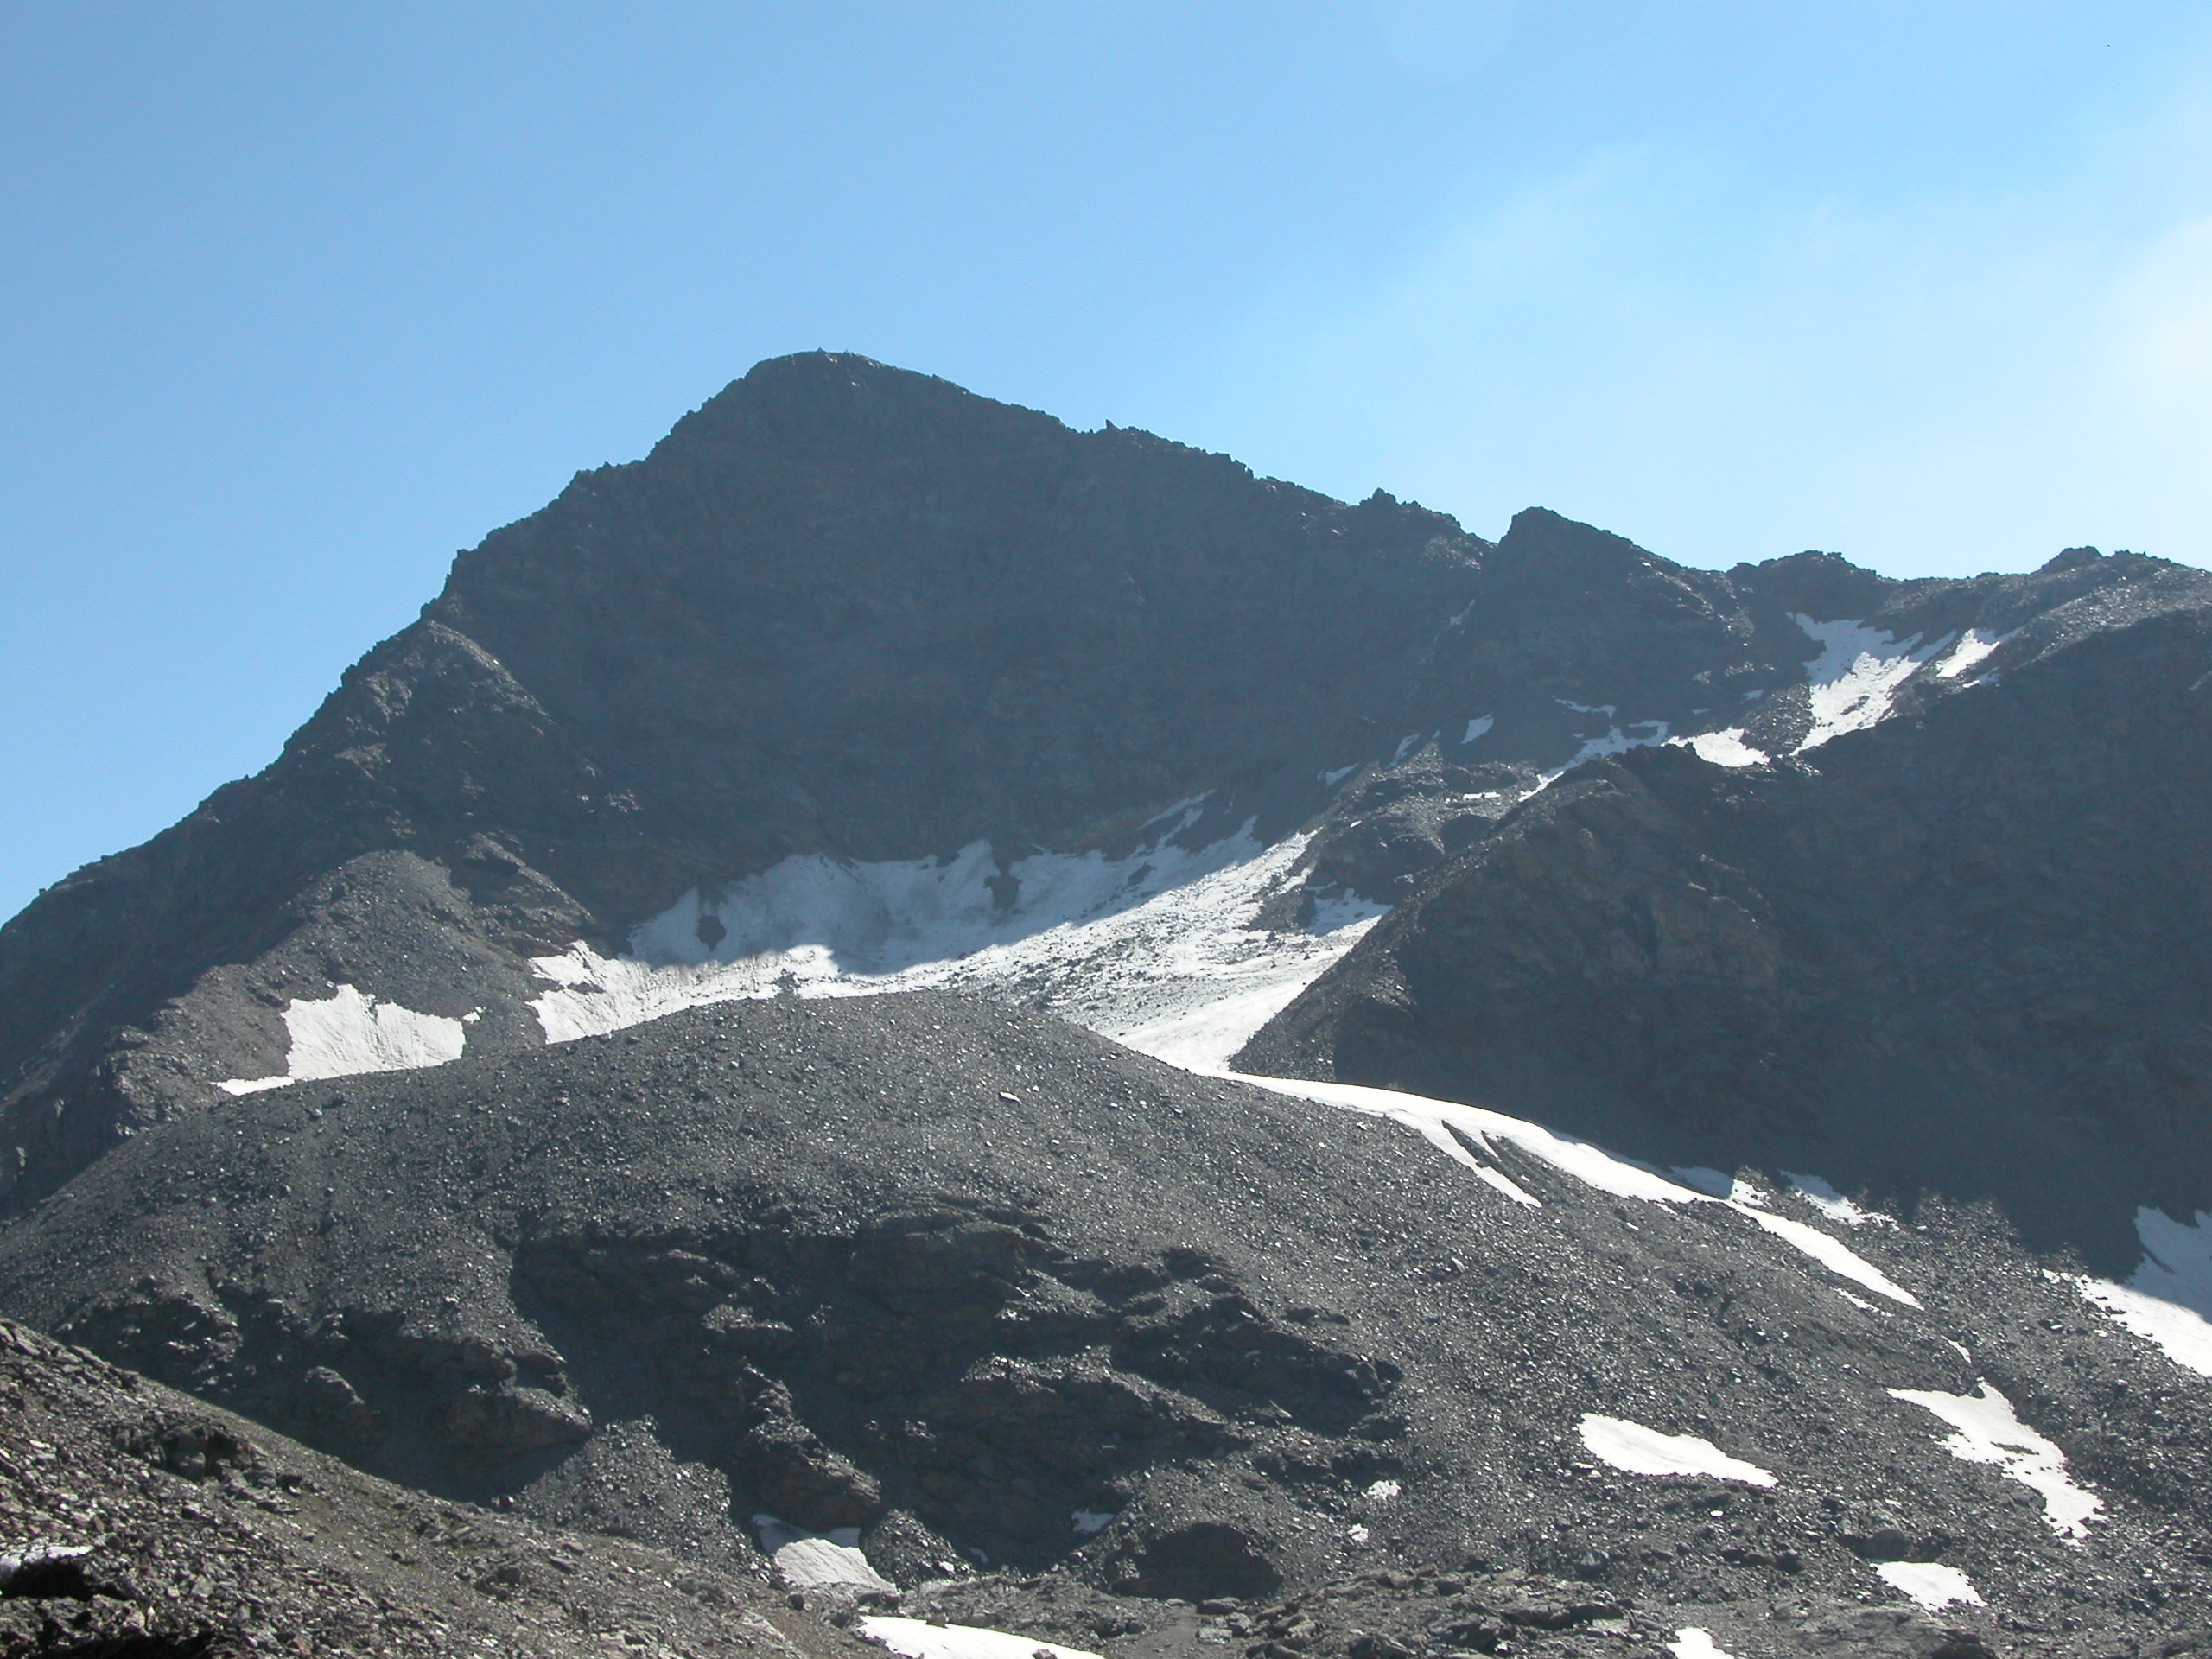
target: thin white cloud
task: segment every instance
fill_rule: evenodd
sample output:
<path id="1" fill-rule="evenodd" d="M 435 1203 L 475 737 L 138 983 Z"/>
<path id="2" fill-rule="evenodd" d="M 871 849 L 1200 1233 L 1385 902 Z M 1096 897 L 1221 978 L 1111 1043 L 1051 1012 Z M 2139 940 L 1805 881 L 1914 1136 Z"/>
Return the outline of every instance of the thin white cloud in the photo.
<path id="1" fill-rule="evenodd" d="M 1388 278 L 1357 294 L 1284 293 L 1255 313 L 1229 363 L 1214 431 L 1257 466 L 1353 494 L 1380 485 L 1457 512 L 1491 534 L 1516 507 L 1537 502 L 1604 524 L 1688 562 L 1717 564 L 1822 545 L 1896 571 L 2019 568 L 2083 539 L 2211 564 L 2212 186 L 2194 160 L 2204 124 L 2194 105 L 2094 141 L 2069 174 L 1977 194 L 1900 192 L 1884 201 L 1792 197 L 1748 160 L 1681 144 L 1611 147 L 1455 218 Z"/>

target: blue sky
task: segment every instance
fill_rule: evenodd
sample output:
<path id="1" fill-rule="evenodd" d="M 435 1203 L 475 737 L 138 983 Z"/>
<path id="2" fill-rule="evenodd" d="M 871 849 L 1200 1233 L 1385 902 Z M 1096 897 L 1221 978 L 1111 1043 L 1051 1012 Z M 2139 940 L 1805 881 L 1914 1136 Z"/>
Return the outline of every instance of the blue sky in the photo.
<path id="1" fill-rule="evenodd" d="M 639 454 L 677 417 L 761 357 L 817 346 L 856 350 L 1089 424 L 1139 424 L 1345 497 L 1386 486 L 1495 536 L 1516 508 L 1541 503 L 1705 566 L 1822 546 L 1900 575 L 2024 568 L 2081 541 L 2212 562 L 2212 18 L 2202 3 L 1502 3 L 1502 0 L 923 4 L 126 4 L 0 3 L 0 914 L 79 863 L 156 832 L 223 780 L 263 766 L 350 661 L 435 592 L 453 551 L 543 503 L 578 468 Z"/>

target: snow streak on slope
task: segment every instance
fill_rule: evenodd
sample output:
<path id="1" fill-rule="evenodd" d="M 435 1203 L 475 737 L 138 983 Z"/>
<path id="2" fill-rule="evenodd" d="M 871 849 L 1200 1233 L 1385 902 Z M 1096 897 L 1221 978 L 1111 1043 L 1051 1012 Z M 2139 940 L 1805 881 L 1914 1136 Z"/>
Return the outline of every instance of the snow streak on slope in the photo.
<path id="1" fill-rule="evenodd" d="M 1538 1206 L 1539 1200 L 1484 1158 L 1496 1158 L 1498 1145 L 1507 1145 L 1611 1196 L 1665 1204 L 1719 1202 L 1839 1275 L 1904 1306 L 1920 1308 L 1918 1299 L 1835 1237 L 1805 1223 L 1775 1214 L 1758 1203 L 1700 1192 L 1589 1143 L 1502 1113 L 1465 1104 L 1363 1085 L 1221 1073 L 1259 1087 L 1390 1119 L 1417 1131 L 1444 1153 L 1520 1204 Z"/>
<path id="2" fill-rule="evenodd" d="M 1956 1431 L 1943 1442 L 1946 1449 L 1962 1460 L 1997 1465 L 2004 1475 L 2031 1488 L 2044 1498 L 2046 1521 L 2056 1533 L 2077 1543 L 2086 1536 L 2088 1523 L 2100 1516 L 2103 1500 L 2068 1478 L 2063 1452 L 2042 1434 L 2020 1422 L 2010 1401 L 1985 1381 L 1973 1395 L 1957 1395 L 1934 1390 L 1889 1389 L 1893 1397 L 1923 1406 Z"/>
<path id="3" fill-rule="evenodd" d="M 1002 859 L 980 842 L 949 859 L 864 864 L 796 855 L 709 899 L 696 891 L 633 933 L 630 957 L 604 958 L 582 944 L 531 965 L 553 987 L 531 1002 L 549 1043 L 613 1031 L 687 1007 L 778 994 L 821 997 L 920 989 L 965 990 L 1056 1012 L 1080 1025 L 1195 1066 L 1220 1063 L 1357 941 L 1386 907 L 1348 898 L 1321 907 L 1306 929 L 1270 930 L 1253 925 L 1260 905 L 1290 888 L 1310 837 L 1300 835 L 1263 849 L 1245 829 L 1202 849 L 1179 847 L 1169 838 L 1197 816 L 1192 803 L 1157 840 L 1118 860 L 1094 852 Z"/>
<path id="4" fill-rule="evenodd" d="M 464 1020 L 421 1013 L 365 995 L 352 984 L 340 984 L 328 999 L 290 1001 L 283 1015 L 290 1038 L 286 1073 L 265 1078 L 224 1080 L 214 1085 L 234 1096 L 254 1093 L 301 1081 L 436 1066 L 458 1059 L 465 1048 L 466 1027 Z"/>
<path id="5" fill-rule="evenodd" d="M 1924 664 L 1939 654 L 1951 641 L 1948 634 L 1923 649 L 1919 634 L 1900 642 L 1889 633 L 1853 620 L 1817 621 L 1802 613 L 1792 613 L 1792 620 L 1823 650 L 1807 670 L 1814 727 L 1796 749 L 1801 754 L 1844 734 L 1870 728 L 1888 716 L 1896 691 Z"/>

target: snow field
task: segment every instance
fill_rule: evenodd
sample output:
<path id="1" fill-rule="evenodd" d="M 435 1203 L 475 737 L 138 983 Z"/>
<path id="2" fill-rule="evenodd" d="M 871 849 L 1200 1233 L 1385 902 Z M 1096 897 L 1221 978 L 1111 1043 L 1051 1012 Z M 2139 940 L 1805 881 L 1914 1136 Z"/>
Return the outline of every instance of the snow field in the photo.
<path id="1" fill-rule="evenodd" d="M 1604 715 L 1609 726 L 1602 736 L 1584 739 L 1579 750 L 1564 765 L 1543 773 L 1534 794 L 1590 760 L 1624 753 L 1635 747 L 1660 746 L 1668 741 L 1669 722 L 1662 721 L 1629 721 L 1625 728 L 1615 722 L 1617 705 L 1585 705 L 1562 698 L 1553 699 L 1574 713 Z"/>
<path id="2" fill-rule="evenodd" d="M 1245 830 L 1195 851 L 1171 844 L 1198 810 L 1189 803 L 1155 841 L 1116 861 L 1092 853 L 1001 860 L 979 842 L 947 861 L 852 864 L 814 855 L 790 858 L 710 902 L 695 891 L 635 931 L 629 957 L 604 958 L 582 944 L 531 964 L 550 988 L 531 1003 L 549 1043 L 605 1033 L 688 1007 L 772 995 L 786 986 L 805 997 L 941 988 L 969 991 L 1048 1008 L 1082 1025 L 1195 1070 L 1216 1068 L 1356 942 L 1387 908 L 1345 895 L 1320 906 L 1308 930 L 1268 931 L 1250 925 L 1261 903 L 1293 885 L 1310 836 L 1262 848 Z"/>
<path id="3" fill-rule="evenodd" d="M 329 998 L 315 1001 L 291 1000 L 283 1014 L 289 1040 L 286 1072 L 266 1078 L 224 1080 L 214 1085 L 235 1096 L 285 1086 L 294 1082 L 438 1066 L 459 1058 L 466 1046 L 466 1023 L 461 1020 L 424 1014 L 367 995 L 351 984 L 340 984 Z"/>
<path id="4" fill-rule="evenodd" d="M 1796 750 L 1801 754 L 1844 734 L 1870 728 L 1890 715 L 1897 691 L 1926 663 L 1938 656 L 1952 642 L 1949 634 L 1923 648 L 1919 634 L 1900 642 L 1891 634 L 1855 620 L 1817 621 L 1804 613 L 1792 613 L 1792 620 L 1823 650 L 1807 670 L 1814 727 Z"/>

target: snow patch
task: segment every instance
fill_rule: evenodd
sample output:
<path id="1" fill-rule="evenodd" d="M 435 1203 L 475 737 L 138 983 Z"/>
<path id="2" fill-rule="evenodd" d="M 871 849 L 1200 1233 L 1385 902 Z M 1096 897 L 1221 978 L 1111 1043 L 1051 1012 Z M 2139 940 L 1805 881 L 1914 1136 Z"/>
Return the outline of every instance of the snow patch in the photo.
<path id="1" fill-rule="evenodd" d="M 867 1591 L 895 1591 L 895 1586 L 878 1574 L 858 1547 L 860 1529 L 839 1528 L 824 1534 L 810 1533 L 768 1513 L 756 1513 L 752 1518 L 763 1549 L 768 1553 L 785 1588 L 796 1590 L 843 1585 Z"/>
<path id="2" fill-rule="evenodd" d="M 1460 741 L 1462 746 L 1470 745 L 1493 729 L 1495 723 L 1494 715 L 1483 715 L 1470 719 L 1466 723 L 1464 734 Z"/>
<path id="3" fill-rule="evenodd" d="M 1688 1627 L 1677 1630 L 1675 1639 L 1662 1644 L 1678 1659 L 1733 1659 L 1731 1656 L 1715 1643 L 1709 1631 L 1702 1627 Z"/>
<path id="4" fill-rule="evenodd" d="M 1782 1170 L 1781 1174 L 1800 1197 L 1830 1220 L 1853 1227 L 1876 1225 L 1895 1228 L 1899 1224 L 1893 1217 L 1880 1212 L 1866 1210 L 1844 1196 L 1828 1182 L 1821 1177 Z"/>
<path id="5" fill-rule="evenodd" d="M 2072 1482 L 2066 1473 L 2064 1453 L 2054 1443 L 2019 1421 L 2010 1401 L 1985 1381 L 1971 1396 L 1932 1390 L 1888 1389 L 1892 1397 L 1922 1406 L 1956 1431 L 1943 1442 L 1946 1450 L 1962 1460 L 1997 1465 L 2004 1475 L 2036 1491 L 2044 1500 L 2045 1519 L 2056 1533 L 2077 1543 L 2086 1535 L 2088 1522 L 2098 1517 L 2104 1503 L 2094 1494 Z"/>
<path id="6" fill-rule="evenodd" d="M 1648 1476 L 1688 1476 L 1732 1481 L 1763 1487 L 1776 1485 L 1776 1476 L 1758 1465 L 1726 1454 L 1707 1440 L 1691 1435 L 1670 1435 L 1631 1421 L 1587 1413 L 1580 1420 L 1580 1434 L 1586 1447 L 1601 1461 L 1627 1472 Z"/>
<path id="7" fill-rule="evenodd" d="M 1417 733 L 1402 738 L 1388 766 L 1395 766 L 1402 763 L 1421 740 L 1423 734 Z"/>
<path id="8" fill-rule="evenodd" d="M 1072 1512 L 1072 1524 L 1074 1532 L 1080 1536 L 1091 1536 L 1102 1530 L 1114 1520 L 1114 1512 L 1100 1512 L 1077 1510 Z"/>
<path id="9" fill-rule="evenodd" d="M 1875 1569 L 1878 1576 L 1926 1611 L 1933 1611 L 1955 1603 L 1978 1605 L 1986 1605 L 1963 1573 L 1957 1568 L 1939 1563 L 1891 1561 L 1878 1564 Z"/>
<path id="10" fill-rule="evenodd" d="M 1997 635 L 1979 628 L 1969 628 L 1936 665 L 1936 673 L 1944 679 L 1955 679 L 1967 672 L 2017 635 L 2018 630 Z"/>
<path id="11" fill-rule="evenodd" d="M 797 1590 L 832 1586 L 849 1586 L 867 1591 L 895 1591 L 896 1586 L 878 1574 L 858 1548 L 835 1543 L 824 1538 L 809 1537 L 796 1540 L 776 1549 L 772 1555 L 778 1574 L 786 1588 Z"/>
<path id="12" fill-rule="evenodd" d="M 1394 1480 L 1380 1479 L 1370 1484 L 1365 1490 L 1365 1497 L 1375 1502 L 1386 1502 L 1398 1497 L 1402 1491 L 1401 1484 Z"/>
<path id="13" fill-rule="evenodd" d="M 283 1014 L 289 1037 L 286 1073 L 269 1078 L 223 1080 L 214 1085 L 236 1096 L 289 1085 L 293 1082 L 434 1067 L 458 1059 L 465 1050 L 466 1025 L 463 1020 L 421 1013 L 367 995 L 351 984 L 340 984 L 329 998 L 315 1001 L 292 1000 Z"/>
<path id="14" fill-rule="evenodd" d="M 2177 1221 L 2158 1208 L 2139 1207 L 2135 1225 L 2146 1255 L 2126 1282 L 2138 1292 L 2212 1316 L 2212 1215 L 2199 1210 L 2190 1224 Z"/>
<path id="15" fill-rule="evenodd" d="M 1602 736 L 1584 740 L 1577 752 L 1563 765 L 1542 774 L 1536 792 L 1589 760 L 1619 753 L 1637 747 L 1664 745 L 1668 738 L 1669 722 L 1662 721 L 1630 721 L 1625 728 L 1611 722 L 1613 706 L 1591 708 L 1556 699 L 1576 712 L 1604 714 L 1609 721 L 1608 731 Z"/>
<path id="16" fill-rule="evenodd" d="M 1388 908 L 1347 893 L 1318 906 L 1308 927 L 1271 930 L 1253 925 L 1262 904 L 1294 893 L 1307 835 L 1262 848 L 1245 828 L 1200 849 L 1175 843 L 1199 810 L 1195 801 L 1161 818 L 1159 837 L 1116 860 L 1095 852 L 1003 857 L 979 842 L 945 859 L 865 863 L 797 855 L 710 899 L 696 890 L 632 932 L 630 955 L 606 958 L 582 943 L 531 964 L 550 988 L 531 1002 L 550 1044 L 606 1033 L 688 1008 L 792 992 L 806 998 L 926 989 L 961 990 L 1050 1010 L 1129 1046 L 1193 1070 L 1217 1070 L 1269 1018 L 1353 945 Z"/>
<path id="17" fill-rule="evenodd" d="M 2130 1332 L 2154 1344 L 2176 1363 L 2205 1376 L 2212 1376 L 2212 1215 L 2199 1210 L 2191 1224 L 2177 1221 L 2158 1208 L 2142 1207 L 2137 1211 L 2136 1227 L 2145 1256 L 2124 1285 L 2082 1275 L 2071 1279 L 2084 1297 L 2109 1313 Z"/>
<path id="18" fill-rule="evenodd" d="M 1771 1203 L 1770 1196 L 1754 1184 L 1707 1166 L 1675 1166 L 1669 1172 L 1682 1183 L 1712 1198 L 1764 1208 Z"/>
<path id="19" fill-rule="evenodd" d="M 1745 742 L 1743 728 L 1734 728 L 1668 739 L 1669 746 L 1686 747 L 1707 762 L 1726 767 L 1739 768 L 1768 764 L 1774 757 Z"/>
<path id="20" fill-rule="evenodd" d="M 2084 1298 L 2113 1317 L 2123 1327 L 2160 1349 L 2176 1363 L 2202 1376 L 2212 1376 L 2212 1323 L 2191 1308 L 2145 1294 L 2131 1287 L 2084 1275 L 2059 1275 L 2069 1278 Z"/>
<path id="21" fill-rule="evenodd" d="M 1100 1659 L 1095 1653 L 986 1628 L 957 1624 L 935 1625 L 916 1618 L 872 1614 L 855 1621 L 860 1633 L 907 1659 Z"/>
<path id="22" fill-rule="evenodd" d="M 1792 613 L 1792 620 L 1822 651 L 1806 671 L 1814 727 L 1796 750 L 1802 754 L 1847 733 L 1872 728 L 1891 714 L 1896 691 L 1922 666 L 1951 643 L 1948 633 L 1923 648 L 1919 634 L 1900 642 L 1888 632 L 1854 620 L 1816 621 L 1804 613 Z"/>

